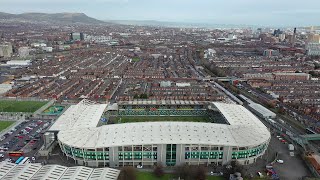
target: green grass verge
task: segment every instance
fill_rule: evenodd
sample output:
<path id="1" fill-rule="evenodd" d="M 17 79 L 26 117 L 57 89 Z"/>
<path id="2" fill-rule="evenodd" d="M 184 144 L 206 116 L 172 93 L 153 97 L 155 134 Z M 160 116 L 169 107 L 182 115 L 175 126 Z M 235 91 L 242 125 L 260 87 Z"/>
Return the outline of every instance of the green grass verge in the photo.
<path id="1" fill-rule="evenodd" d="M 0 121 L 0 132 L 8 127 L 14 123 L 14 121 Z"/>
<path id="2" fill-rule="evenodd" d="M 163 177 L 159 178 L 154 176 L 152 172 L 137 172 L 137 180 L 170 180 L 172 177 L 173 176 L 169 174 L 165 174 Z"/>
<path id="3" fill-rule="evenodd" d="M 163 177 L 159 178 L 154 176 L 152 172 L 137 172 L 137 180 L 170 180 L 174 177 L 170 174 L 165 174 Z M 207 176 L 207 180 L 224 180 L 223 177 L 211 176 Z"/>
<path id="4" fill-rule="evenodd" d="M 133 57 L 135 58 L 132 58 L 132 62 L 139 62 L 140 60 L 141 59 L 137 57 Z"/>
<path id="5" fill-rule="evenodd" d="M 34 112 L 47 103 L 47 101 L 15 101 L 5 100 L 1 100 L 0 103 L 0 112 L 29 112 L 33 113 Z"/>
<path id="6" fill-rule="evenodd" d="M 195 122 L 210 122 L 209 118 L 207 117 L 193 117 L 185 116 L 187 117 L 181 116 L 144 116 L 124 116 L 126 117 L 118 117 L 116 121 L 120 123 L 120 118 L 121 118 L 121 123 L 136 122 L 149 122 L 166 121 L 170 121 Z"/>

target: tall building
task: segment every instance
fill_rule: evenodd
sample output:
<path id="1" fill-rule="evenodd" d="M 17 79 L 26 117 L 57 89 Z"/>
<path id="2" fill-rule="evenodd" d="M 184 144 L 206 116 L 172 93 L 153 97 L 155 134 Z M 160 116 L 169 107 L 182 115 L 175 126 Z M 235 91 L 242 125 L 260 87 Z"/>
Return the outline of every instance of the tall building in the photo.
<path id="1" fill-rule="evenodd" d="M 264 56 L 270 57 L 273 56 L 278 56 L 279 55 L 279 51 L 278 50 L 266 49 L 268 50 L 264 50 L 263 55 Z"/>
<path id="2" fill-rule="evenodd" d="M 279 34 L 279 41 L 281 41 L 281 42 L 285 40 L 286 36 L 286 35 L 282 33 L 283 34 Z"/>
<path id="3" fill-rule="evenodd" d="M 11 44 L 12 43 L 4 43 L 6 44 L 1 44 L 0 47 L 0 57 L 11 57 L 13 52 L 13 48 Z"/>
<path id="4" fill-rule="evenodd" d="M 275 29 L 273 35 L 277 37 L 281 34 L 284 33 L 279 29 L 276 30 Z"/>
<path id="5" fill-rule="evenodd" d="M 308 37 L 307 42 L 310 43 L 320 43 L 320 35 L 318 34 L 312 34 L 314 33 L 308 35 Z"/>
<path id="6" fill-rule="evenodd" d="M 312 56 L 320 56 L 320 43 L 308 43 L 306 47 L 307 53 L 307 55 Z"/>
<path id="7" fill-rule="evenodd" d="M 294 28 L 294 29 L 291 45 L 292 43 L 292 47 L 296 46 L 295 45 L 296 37 L 296 28 Z"/>
<path id="8" fill-rule="evenodd" d="M 72 34 L 71 32 L 70 39 L 71 40 L 75 41 L 80 40 L 84 40 L 84 34 L 79 32 L 73 32 Z"/>

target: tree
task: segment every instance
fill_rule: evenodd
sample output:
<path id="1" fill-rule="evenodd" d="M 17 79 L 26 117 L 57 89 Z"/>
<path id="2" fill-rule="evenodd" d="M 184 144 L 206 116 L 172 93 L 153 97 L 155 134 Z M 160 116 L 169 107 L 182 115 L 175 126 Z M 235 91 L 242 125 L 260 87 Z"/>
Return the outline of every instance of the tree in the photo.
<path id="1" fill-rule="evenodd" d="M 136 176 L 136 169 L 130 166 L 125 166 L 127 167 L 123 167 L 120 172 L 118 179 L 119 180 L 136 180 L 137 176 L 136 178 L 137 174 Z"/>
<path id="2" fill-rule="evenodd" d="M 134 97 L 132 98 L 137 99 L 139 98 L 139 95 L 138 94 L 134 94 Z"/>
<path id="3" fill-rule="evenodd" d="M 153 174 L 157 177 L 161 177 L 165 174 L 164 173 L 163 167 L 161 163 L 157 163 L 154 169 Z"/>
<path id="4" fill-rule="evenodd" d="M 285 114 L 285 109 L 282 107 L 281 106 L 278 110 L 278 113 L 283 114 Z"/>
<path id="5" fill-rule="evenodd" d="M 187 179 L 191 177 L 188 177 L 190 170 L 190 169 L 189 165 L 185 164 L 184 165 L 176 166 L 174 169 L 174 177 L 177 178 L 183 179 L 185 180 L 189 180 Z"/>
<path id="6" fill-rule="evenodd" d="M 195 172 L 193 174 L 194 179 L 197 180 L 205 180 L 206 178 L 206 169 L 202 166 L 197 166 L 199 167 L 195 168 Z"/>
<path id="7" fill-rule="evenodd" d="M 148 99 L 148 95 L 144 93 L 140 95 L 140 98 L 143 99 Z"/>

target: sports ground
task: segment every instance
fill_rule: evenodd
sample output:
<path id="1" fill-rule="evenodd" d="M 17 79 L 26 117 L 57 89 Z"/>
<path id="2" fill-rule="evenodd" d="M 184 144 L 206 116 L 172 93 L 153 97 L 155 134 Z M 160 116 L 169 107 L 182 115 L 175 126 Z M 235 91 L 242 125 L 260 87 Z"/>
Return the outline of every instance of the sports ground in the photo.
<path id="1" fill-rule="evenodd" d="M 0 100 L 0 112 L 29 112 L 33 113 L 34 112 L 47 103 L 47 101 L 22 101 L 4 100 Z"/>
<path id="2" fill-rule="evenodd" d="M 167 121 L 171 121 L 188 122 L 210 122 L 210 120 L 208 117 L 202 116 L 196 116 L 198 117 L 190 116 L 124 116 L 122 117 L 118 117 L 117 120 L 118 123 L 122 123 L 139 122 L 148 122 Z"/>

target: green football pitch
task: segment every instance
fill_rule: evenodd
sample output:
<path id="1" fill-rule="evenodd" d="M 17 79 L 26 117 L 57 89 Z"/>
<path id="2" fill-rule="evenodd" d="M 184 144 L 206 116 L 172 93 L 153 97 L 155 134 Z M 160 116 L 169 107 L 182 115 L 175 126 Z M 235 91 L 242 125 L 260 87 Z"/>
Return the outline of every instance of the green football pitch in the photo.
<path id="1" fill-rule="evenodd" d="M 149 122 L 166 121 L 170 121 L 189 122 L 210 122 L 210 119 L 207 117 L 202 117 L 180 116 L 131 116 L 125 116 L 121 117 L 118 117 L 117 120 L 118 123 L 122 123 L 139 122 Z"/>
<path id="2" fill-rule="evenodd" d="M 46 101 L 20 101 L 4 100 L 0 100 L 0 112 L 34 112 L 47 103 Z"/>

